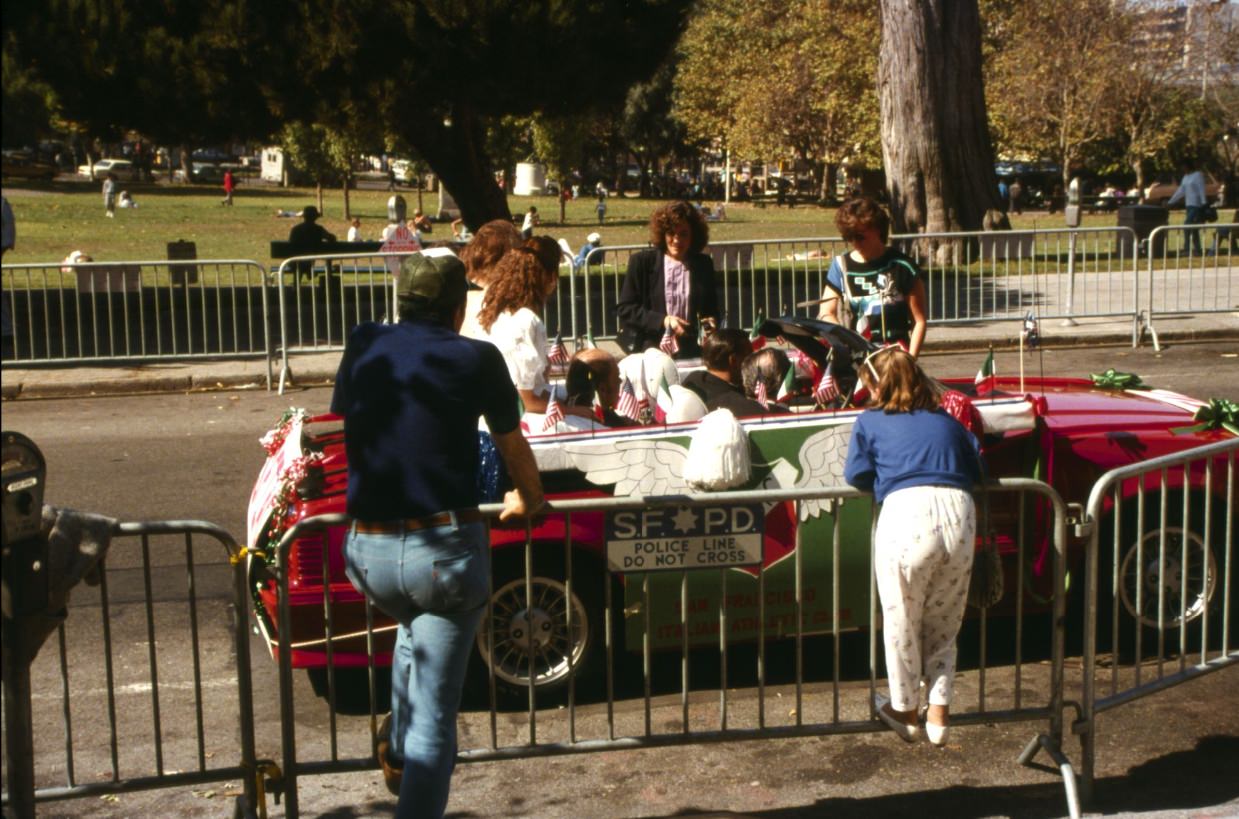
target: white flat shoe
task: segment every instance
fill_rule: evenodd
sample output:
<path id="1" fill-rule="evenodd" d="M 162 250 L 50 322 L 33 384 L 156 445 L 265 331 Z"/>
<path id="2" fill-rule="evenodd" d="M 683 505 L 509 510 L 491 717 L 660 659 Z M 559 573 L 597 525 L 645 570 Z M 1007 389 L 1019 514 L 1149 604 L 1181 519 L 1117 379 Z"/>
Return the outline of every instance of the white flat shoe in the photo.
<path id="1" fill-rule="evenodd" d="M 885 709 L 890 705 L 890 699 L 880 694 L 875 694 L 874 704 L 878 718 L 903 740 L 910 743 L 917 741 L 920 732 L 918 725 L 905 723 L 898 719 Z"/>
<path id="2" fill-rule="evenodd" d="M 924 726 L 927 738 L 931 744 L 940 747 L 944 746 L 947 742 L 949 730 L 949 726 L 943 725 L 938 725 L 927 721 Z"/>

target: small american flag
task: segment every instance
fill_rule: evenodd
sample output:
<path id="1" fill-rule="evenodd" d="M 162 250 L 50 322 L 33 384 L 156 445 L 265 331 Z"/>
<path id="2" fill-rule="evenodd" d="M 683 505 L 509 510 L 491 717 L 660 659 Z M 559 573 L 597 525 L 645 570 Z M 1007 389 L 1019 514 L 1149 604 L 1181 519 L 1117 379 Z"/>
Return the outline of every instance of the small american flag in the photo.
<path id="1" fill-rule="evenodd" d="M 617 413 L 632 420 L 639 420 L 640 416 L 640 406 L 637 399 L 631 382 L 625 377 L 616 406 Z"/>
<path id="2" fill-rule="evenodd" d="M 562 335 L 558 335 L 554 341 L 548 347 L 548 359 L 550 364 L 557 367 L 561 367 L 565 366 L 569 363 L 570 359 L 568 352 L 562 338 Z"/>
<path id="3" fill-rule="evenodd" d="M 756 384 L 755 397 L 756 401 L 762 405 L 764 409 L 769 407 L 769 400 L 767 387 L 763 381 L 759 379 Z"/>
<path id="4" fill-rule="evenodd" d="M 827 363 L 827 366 L 814 390 L 814 398 L 816 403 L 820 405 L 825 405 L 839 397 L 840 391 L 833 374 L 833 361 Z"/>
<path id="5" fill-rule="evenodd" d="M 679 345 L 677 337 L 670 329 L 667 329 L 662 338 L 659 345 L 659 349 L 672 356 L 679 352 Z"/>
<path id="6" fill-rule="evenodd" d="M 549 431 L 554 429 L 557 423 L 564 420 L 564 415 L 562 407 L 559 403 L 553 390 L 552 389 L 544 416 L 543 432 Z"/>

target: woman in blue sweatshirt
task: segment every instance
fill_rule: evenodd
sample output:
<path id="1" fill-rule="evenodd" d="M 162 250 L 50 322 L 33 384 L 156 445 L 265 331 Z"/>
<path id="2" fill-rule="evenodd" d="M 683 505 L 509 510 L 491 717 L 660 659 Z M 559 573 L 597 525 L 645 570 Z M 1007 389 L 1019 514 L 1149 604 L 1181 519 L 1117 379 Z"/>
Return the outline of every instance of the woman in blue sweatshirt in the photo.
<path id="1" fill-rule="evenodd" d="M 867 359 L 859 374 L 869 391 L 871 408 L 860 415 L 853 428 L 845 470 L 846 481 L 855 487 L 871 491 L 882 506 L 875 534 L 874 561 L 877 586 L 883 610 L 885 653 L 891 699 L 879 696 L 876 703 L 878 716 L 902 738 L 910 742 L 918 737 L 919 688 L 923 679 L 929 690 L 925 732 L 934 745 L 945 745 L 956 655 L 956 640 L 965 607 L 974 547 L 976 520 L 971 490 L 982 475 L 976 438 L 940 407 L 936 394 L 912 357 L 894 345 L 877 351 Z"/>

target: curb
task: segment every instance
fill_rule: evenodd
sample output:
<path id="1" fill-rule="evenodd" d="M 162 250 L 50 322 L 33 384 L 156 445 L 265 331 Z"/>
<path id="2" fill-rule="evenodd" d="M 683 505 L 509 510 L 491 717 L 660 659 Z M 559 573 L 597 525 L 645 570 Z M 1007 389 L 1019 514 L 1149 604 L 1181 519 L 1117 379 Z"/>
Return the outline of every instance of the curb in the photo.
<path id="1" fill-rule="evenodd" d="M 235 373 L 170 375 L 145 372 L 140 368 L 128 368 L 127 375 L 102 377 L 96 380 L 77 380 L 46 381 L 37 377 L 37 371 L 23 370 L 19 376 L 22 380 L 0 384 L 0 397 L 3 401 L 100 397 L 241 390 L 265 390 L 266 373 Z M 996 350 L 1018 350 L 1020 345 L 1017 334 L 983 339 L 965 337 L 942 339 L 927 343 L 924 351 L 927 355 L 985 351 L 991 347 Z M 1075 336 L 1055 335 L 1041 345 L 1041 349 L 1071 349 L 1096 346 L 1130 346 L 1131 332 L 1111 332 Z M 1239 341 L 1239 326 L 1203 328 L 1169 328 L 1158 334 L 1159 341 L 1164 344 L 1227 340 Z M 296 389 L 332 385 L 336 371 L 334 366 L 326 369 L 295 370 L 289 385 Z"/>

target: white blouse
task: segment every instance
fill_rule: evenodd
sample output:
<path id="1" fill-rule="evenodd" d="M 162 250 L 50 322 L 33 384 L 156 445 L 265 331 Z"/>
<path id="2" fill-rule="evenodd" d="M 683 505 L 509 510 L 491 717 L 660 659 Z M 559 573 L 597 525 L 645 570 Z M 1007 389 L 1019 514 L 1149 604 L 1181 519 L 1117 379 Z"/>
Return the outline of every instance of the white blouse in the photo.
<path id="1" fill-rule="evenodd" d="M 549 363 L 545 325 L 536 313 L 526 307 L 513 312 L 501 313 L 496 319 L 485 338 L 493 343 L 503 355 L 513 382 L 518 389 L 529 390 L 536 394 L 547 393 L 549 386 L 546 376 Z"/>

